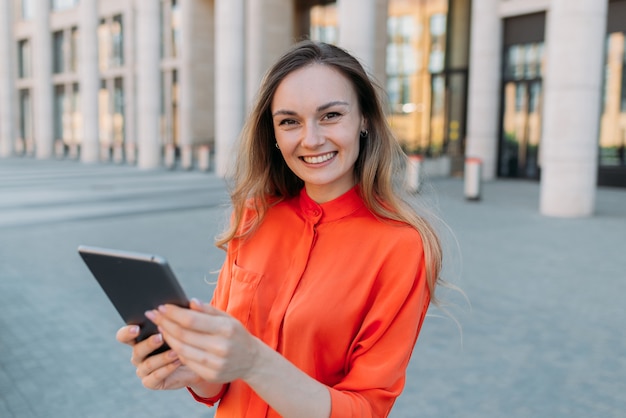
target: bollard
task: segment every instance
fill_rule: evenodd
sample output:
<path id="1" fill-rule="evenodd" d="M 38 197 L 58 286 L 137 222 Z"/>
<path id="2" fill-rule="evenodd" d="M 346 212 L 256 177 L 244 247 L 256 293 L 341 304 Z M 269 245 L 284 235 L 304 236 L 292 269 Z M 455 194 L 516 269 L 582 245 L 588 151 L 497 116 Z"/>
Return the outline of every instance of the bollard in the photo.
<path id="1" fill-rule="evenodd" d="M 164 164 L 166 168 L 171 169 L 175 168 L 176 160 L 176 149 L 174 144 L 170 143 L 169 143 L 165 145 Z"/>
<path id="2" fill-rule="evenodd" d="M 191 170 L 193 167 L 193 149 L 191 145 L 182 145 L 181 148 L 181 165 L 183 169 L 187 170 Z"/>
<path id="3" fill-rule="evenodd" d="M 56 158 L 57 158 L 61 159 L 65 157 L 65 145 L 63 141 L 61 140 L 56 140 L 54 144 L 55 154 Z"/>
<path id="4" fill-rule="evenodd" d="M 466 158 L 464 172 L 464 190 L 466 199 L 472 201 L 478 201 L 481 197 L 481 175 L 482 161 L 478 158 Z"/>
<path id="5" fill-rule="evenodd" d="M 418 155 L 413 155 L 409 157 L 407 167 L 407 187 L 409 192 L 414 193 L 420 192 L 419 191 L 422 179 L 422 175 L 423 157 Z"/>
<path id="6" fill-rule="evenodd" d="M 198 166 L 199 170 L 204 171 L 209 171 L 210 169 L 210 146 L 208 145 L 201 145 L 198 149 Z"/>
<path id="7" fill-rule="evenodd" d="M 121 143 L 116 143 L 113 148 L 113 159 L 114 163 L 119 164 L 123 163 L 124 162 L 124 158 L 123 147 Z"/>

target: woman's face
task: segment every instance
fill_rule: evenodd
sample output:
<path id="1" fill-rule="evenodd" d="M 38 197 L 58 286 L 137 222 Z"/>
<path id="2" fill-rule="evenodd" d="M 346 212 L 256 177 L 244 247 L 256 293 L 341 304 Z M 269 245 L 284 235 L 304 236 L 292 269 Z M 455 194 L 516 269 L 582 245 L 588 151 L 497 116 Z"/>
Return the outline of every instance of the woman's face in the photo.
<path id="1" fill-rule="evenodd" d="M 359 154 L 359 132 L 367 127 L 359 108 L 357 96 L 349 79 L 331 67 L 319 64 L 313 64 L 292 72 L 279 84 L 272 101 L 271 109 L 276 140 L 286 164 L 304 182 L 308 195 L 318 203 L 324 203 L 342 195 L 355 185 L 353 168 Z"/>

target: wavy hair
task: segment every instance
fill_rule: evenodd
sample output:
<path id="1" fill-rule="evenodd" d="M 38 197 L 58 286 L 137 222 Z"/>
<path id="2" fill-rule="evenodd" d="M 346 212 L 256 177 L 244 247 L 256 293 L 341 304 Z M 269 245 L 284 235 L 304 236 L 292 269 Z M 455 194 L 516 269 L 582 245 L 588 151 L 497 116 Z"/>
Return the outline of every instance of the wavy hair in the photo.
<path id="1" fill-rule="evenodd" d="M 407 163 L 407 158 L 388 125 L 377 89 L 358 60 L 341 48 L 328 44 L 308 40 L 297 43 L 275 63 L 264 77 L 254 106 L 242 131 L 232 181 L 230 194 L 233 207 L 232 224 L 217 238 L 216 245 L 224 250 L 232 239 L 246 237 L 260 224 L 269 207 L 283 199 L 296 196 L 305 184 L 289 169 L 282 156 L 275 148 L 275 137 L 271 112 L 271 104 L 279 84 L 292 72 L 312 64 L 326 65 L 336 70 L 348 79 L 356 92 L 361 113 L 366 121 L 369 134 L 360 140 L 360 151 L 354 167 L 354 175 L 365 204 L 374 215 L 384 220 L 393 220 L 408 224 L 418 231 L 422 240 L 426 264 L 426 277 L 432 300 L 436 305 L 435 291 L 442 265 L 442 251 L 439 239 L 433 227 L 424 217 L 419 215 L 403 196 L 402 185 Z M 254 217 L 243 219 L 247 208 L 253 209 Z"/>

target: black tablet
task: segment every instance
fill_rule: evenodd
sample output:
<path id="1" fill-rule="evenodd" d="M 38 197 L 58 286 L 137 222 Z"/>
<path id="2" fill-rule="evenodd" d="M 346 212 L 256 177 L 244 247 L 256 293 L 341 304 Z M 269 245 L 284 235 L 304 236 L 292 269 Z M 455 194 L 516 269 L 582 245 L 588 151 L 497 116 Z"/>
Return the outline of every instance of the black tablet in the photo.
<path id="1" fill-rule="evenodd" d="M 80 245 L 78 251 L 83 260 L 126 324 L 139 325 L 141 330 L 137 341 L 140 341 L 158 332 L 156 326 L 145 317 L 145 312 L 166 303 L 187 307 L 189 303 L 183 290 L 166 260 L 158 255 L 140 253 L 114 249 L 102 248 Z M 165 344 L 150 355 L 165 351 L 169 348 Z"/>

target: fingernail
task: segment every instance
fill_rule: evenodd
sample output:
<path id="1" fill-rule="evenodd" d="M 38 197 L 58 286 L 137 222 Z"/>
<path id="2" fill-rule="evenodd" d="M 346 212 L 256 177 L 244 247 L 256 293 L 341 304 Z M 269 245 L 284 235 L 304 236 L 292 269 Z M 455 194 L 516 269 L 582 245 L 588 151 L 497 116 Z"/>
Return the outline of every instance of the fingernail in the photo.
<path id="1" fill-rule="evenodd" d="M 164 313 L 166 312 L 166 308 L 165 305 L 159 305 L 157 309 L 159 310 L 157 311 Z"/>
<path id="2" fill-rule="evenodd" d="M 192 297 L 191 302 L 199 306 L 202 306 L 202 302 L 198 299 L 197 298 L 193 298 Z"/>
<path id="3" fill-rule="evenodd" d="M 134 335 L 135 334 L 139 334 L 139 330 L 140 330 L 139 326 L 134 325 L 136 326 L 132 326 L 129 328 L 129 332 Z"/>
<path id="4" fill-rule="evenodd" d="M 160 334 L 155 334 L 153 337 L 153 341 L 156 343 L 161 343 L 163 340 L 162 334 L 158 333 Z"/>
<path id="5" fill-rule="evenodd" d="M 168 353 L 168 357 L 172 359 L 176 358 L 177 356 L 178 358 L 177 353 L 172 350 L 171 349 Z"/>
<path id="6" fill-rule="evenodd" d="M 147 311 L 146 310 L 145 315 L 148 319 L 153 320 L 156 318 L 154 311 Z"/>

